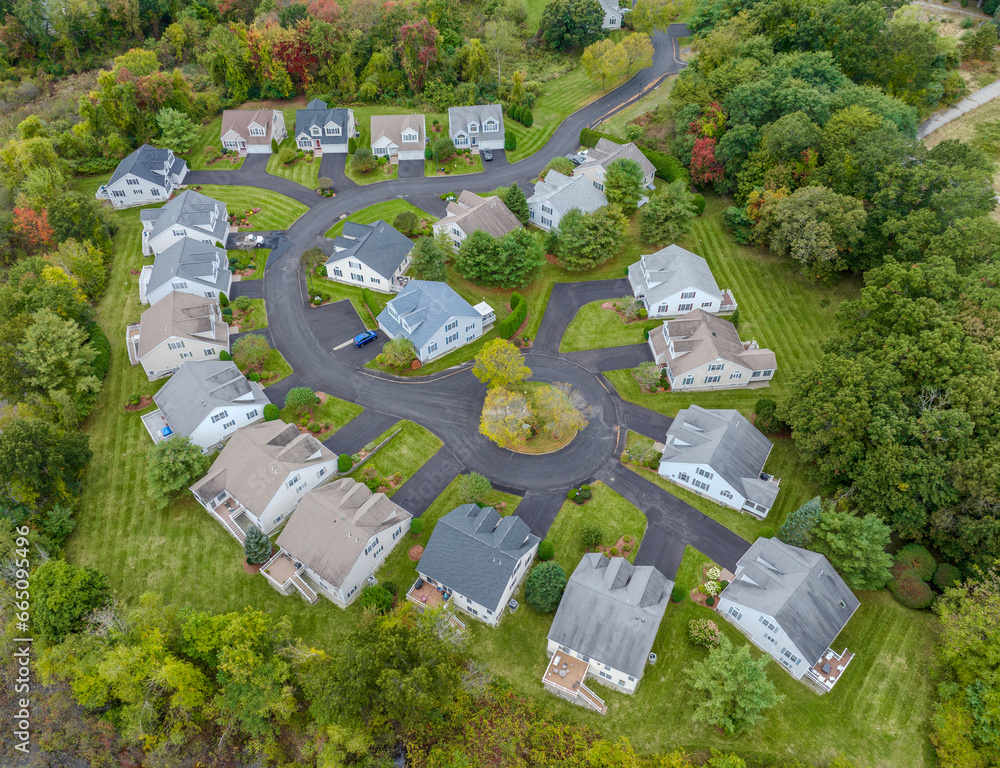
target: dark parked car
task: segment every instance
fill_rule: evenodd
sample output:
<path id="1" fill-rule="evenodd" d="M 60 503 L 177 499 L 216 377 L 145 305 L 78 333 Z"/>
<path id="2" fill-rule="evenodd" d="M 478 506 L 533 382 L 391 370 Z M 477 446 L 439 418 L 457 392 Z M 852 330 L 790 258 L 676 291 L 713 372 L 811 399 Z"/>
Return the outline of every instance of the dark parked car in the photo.
<path id="1" fill-rule="evenodd" d="M 493 154 L 491 149 L 485 147 L 482 151 L 483 160 L 487 161 L 491 161 L 493 158 Z"/>
<path id="2" fill-rule="evenodd" d="M 354 337 L 353 342 L 354 346 L 359 348 L 378 338 L 378 335 L 376 331 L 366 331 Z"/>

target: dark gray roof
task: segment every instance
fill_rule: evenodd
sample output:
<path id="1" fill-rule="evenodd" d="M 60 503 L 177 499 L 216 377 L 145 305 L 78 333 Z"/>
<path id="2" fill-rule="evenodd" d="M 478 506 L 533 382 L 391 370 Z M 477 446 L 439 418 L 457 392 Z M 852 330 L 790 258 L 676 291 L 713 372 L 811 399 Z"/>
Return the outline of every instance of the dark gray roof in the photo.
<path id="1" fill-rule="evenodd" d="M 759 478 L 773 444 L 738 411 L 730 409 L 706 409 L 696 405 L 679 411 L 668 429 L 666 445 L 661 462 L 704 464 L 751 500 L 768 508 L 772 506 L 779 488 Z"/>
<path id="2" fill-rule="evenodd" d="M 153 399 L 173 432 L 183 436 L 190 436 L 199 425 L 218 407 L 224 407 L 238 403 L 242 405 L 258 404 L 262 407 L 270 402 L 257 383 L 248 381 L 232 361 L 212 361 L 185 362 L 155 395 Z"/>
<path id="3" fill-rule="evenodd" d="M 453 289 L 444 282 L 433 281 L 411 280 L 377 317 L 378 322 L 395 337 L 401 335 L 409 339 L 418 350 L 452 317 L 480 317 L 479 313 Z M 400 320 L 395 320 L 390 312 L 391 306 Z M 409 331 L 402 324 L 403 320 L 407 323 Z"/>
<path id="4" fill-rule="evenodd" d="M 529 203 L 547 203 L 563 214 L 574 208 L 580 209 L 583 213 L 588 213 L 607 205 L 606 196 L 593 186 L 593 182 L 584 176 L 571 178 L 551 169 L 543 180 L 536 183 L 532 196 L 527 199 Z"/>
<path id="5" fill-rule="evenodd" d="M 326 102 L 319 99 L 314 99 L 307 104 L 306 108 L 296 110 L 295 125 L 295 133 L 296 137 L 304 133 L 312 139 L 320 138 L 321 144 L 332 145 L 346 144 L 350 138 L 348 134 L 350 110 L 346 108 L 329 108 Z M 330 136 L 326 134 L 325 129 L 330 122 L 340 126 L 341 134 L 338 136 Z M 314 126 L 318 126 L 321 130 L 320 136 L 313 137 L 309 130 Z"/>
<path id="6" fill-rule="evenodd" d="M 595 147 L 589 151 L 586 161 L 581 164 L 577 171 L 599 166 L 606 170 L 611 163 L 619 159 L 629 159 L 635 161 L 640 167 L 644 177 L 654 173 L 656 169 L 634 143 L 619 144 L 605 138 L 601 138 Z M 617 0 L 611 0 L 613 4 Z"/>
<path id="7" fill-rule="evenodd" d="M 168 168 L 170 173 L 179 173 L 184 161 L 176 158 L 171 150 L 153 147 L 147 144 L 139 148 L 130 154 L 121 161 L 108 183 L 108 187 L 129 174 L 136 176 L 161 186 L 166 186 L 166 177 L 163 169 Z"/>
<path id="8" fill-rule="evenodd" d="M 504 132 L 503 111 L 501 104 L 489 104 L 487 105 L 478 105 L 450 107 L 448 111 L 449 119 L 449 134 L 453 139 L 459 131 L 469 136 L 469 123 L 474 122 L 479 124 L 480 131 L 476 136 L 483 136 L 482 123 L 491 117 L 498 122 L 498 130 L 484 137 L 488 139 L 498 136 L 502 137 Z"/>
<path id="9" fill-rule="evenodd" d="M 158 209 L 143 209 L 140 214 L 140 221 L 153 223 L 148 238 L 155 238 L 175 224 L 181 224 L 198 230 L 214 237 L 215 241 L 225 243 L 228 232 L 228 217 L 225 204 L 192 190 L 186 190 Z"/>
<path id="10" fill-rule="evenodd" d="M 227 251 L 191 238 L 185 237 L 159 253 L 155 258 L 147 289 L 147 294 L 155 290 L 177 278 L 196 281 L 225 293 L 229 291 L 232 276 L 228 268 Z"/>
<path id="11" fill-rule="evenodd" d="M 608 558 L 599 553 L 586 553 L 569 579 L 548 635 L 548 639 L 637 678 L 641 678 L 674 584 L 653 566 L 634 566 L 622 557 Z"/>
<path id="12" fill-rule="evenodd" d="M 633 283 L 643 285 L 648 304 L 652 307 L 676 293 L 692 288 L 722 299 L 722 294 L 706 260 L 702 257 L 676 245 L 672 244 L 652 254 L 642 255 L 639 261 L 629 266 L 629 276 Z"/>
<path id="13" fill-rule="evenodd" d="M 737 563 L 737 576 L 720 596 L 737 604 L 774 617 L 810 665 L 815 663 L 830 646 L 858 607 L 859 601 L 826 558 L 820 554 L 789 545 L 776 538 L 758 538 Z"/>
<path id="14" fill-rule="evenodd" d="M 334 252 L 331 253 L 327 263 L 333 263 L 348 257 L 355 258 L 375 271 L 389 281 L 413 248 L 413 242 L 382 219 L 371 224 L 345 223 L 342 235 L 334 238 Z M 337 252 L 336 247 L 345 250 Z"/>
<path id="15" fill-rule="evenodd" d="M 531 533 L 526 523 L 517 516 L 501 517 L 493 507 L 480 508 L 474 504 L 465 504 L 449 512 L 438 521 L 418 564 L 417 569 L 420 573 L 490 609 L 495 611 L 512 576 L 517 561 L 538 544 L 539 538 Z"/>

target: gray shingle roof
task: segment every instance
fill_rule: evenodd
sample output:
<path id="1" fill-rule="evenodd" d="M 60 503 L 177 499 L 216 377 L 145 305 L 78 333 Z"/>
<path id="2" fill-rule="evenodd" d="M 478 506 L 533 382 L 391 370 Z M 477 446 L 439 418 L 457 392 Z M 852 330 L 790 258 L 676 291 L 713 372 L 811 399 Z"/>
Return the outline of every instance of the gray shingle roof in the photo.
<path id="1" fill-rule="evenodd" d="M 388 138 L 391 142 L 404 151 L 424 147 L 425 141 L 425 119 L 423 114 L 410 114 L 408 115 L 372 115 L 371 120 L 371 139 L 372 145 L 383 137 Z M 417 132 L 417 140 L 413 142 L 403 142 L 402 133 L 407 129 L 411 129 Z"/>
<path id="2" fill-rule="evenodd" d="M 331 253 L 327 263 L 334 263 L 348 257 L 355 258 L 375 271 L 389 281 L 413 248 L 413 242 L 385 221 L 379 220 L 371 224 L 345 223 L 342 235 L 333 240 L 334 249 L 343 247 L 343 251 Z"/>
<path id="3" fill-rule="evenodd" d="M 190 436 L 215 408 L 229 406 L 238 402 L 242 405 L 258 404 L 262 407 L 270 402 L 256 382 L 249 382 L 232 361 L 209 361 L 187 362 L 180 367 L 153 398 L 173 432 L 183 436 Z"/>
<path id="4" fill-rule="evenodd" d="M 678 412 L 667 432 L 667 443 L 660 463 L 689 463 L 706 465 L 749 499 L 768 508 L 772 506 L 779 488 L 759 479 L 773 444 L 735 409 L 706 409 L 694 404 Z"/>
<path id="5" fill-rule="evenodd" d="M 858 607 L 859 601 L 826 558 L 820 554 L 789 545 L 776 538 L 758 538 L 737 563 L 738 576 L 723 592 L 721 597 L 773 617 L 802 653 L 809 664 L 814 664 L 830 646 Z"/>
<path id="6" fill-rule="evenodd" d="M 158 209 L 143 209 L 140 214 L 140 220 L 145 223 L 151 221 L 152 227 L 148 238 L 155 238 L 176 224 L 180 224 L 194 228 L 210 236 L 214 237 L 215 241 L 225 243 L 228 232 L 228 217 L 225 204 L 192 190 L 186 190 Z M 213 212 L 216 219 L 213 223 Z"/>
<path id="7" fill-rule="evenodd" d="M 613 162 L 620 159 L 628 159 L 633 160 L 639 164 L 644 177 L 655 172 L 655 168 L 634 143 L 619 144 L 605 138 L 601 138 L 595 147 L 589 151 L 587 161 L 581 164 L 576 170 L 578 171 L 592 167 L 599 166 L 605 169 Z M 617 0 L 612 0 L 605 8 L 617 8 Z"/>
<path id="8" fill-rule="evenodd" d="M 629 276 L 632 284 L 643 286 L 648 305 L 652 308 L 667 298 L 681 291 L 691 288 L 716 297 L 721 301 L 723 295 L 716 282 L 706 260 L 702 257 L 676 245 L 672 244 L 652 254 L 644 255 L 629 267 Z"/>
<path id="9" fill-rule="evenodd" d="M 637 678 L 641 678 L 674 584 L 653 566 L 634 566 L 622 557 L 608 558 L 599 553 L 586 553 L 569 579 L 548 635 L 548 639 Z"/>
<path id="10" fill-rule="evenodd" d="M 175 157 L 172 151 L 168 149 L 156 148 L 146 144 L 136 150 L 123 159 L 119 164 L 107 185 L 113 184 L 125 176 L 131 174 L 161 186 L 166 186 L 166 178 L 163 170 L 169 165 L 169 172 L 178 174 L 185 161 Z"/>
<path id="11" fill-rule="evenodd" d="M 754 370 L 775 370 L 776 358 L 773 351 L 756 347 L 750 342 L 744 344 L 732 323 L 700 309 L 696 309 L 663 324 L 674 345 L 674 354 L 670 359 L 671 370 L 676 377 L 714 360 L 723 360 Z"/>
<path id="12" fill-rule="evenodd" d="M 278 545 L 296 560 L 309 567 L 330 584 L 341 587 L 370 538 L 384 530 L 393 528 L 411 517 L 410 513 L 398 506 L 382 493 L 372 494 L 368 488 L 350 478 L 342 478 L 305 494 L 277 540 Z M 392 541 L 383 541 L 384 546 L 391 549 Z"/>
<path id="13" fill-rule="evenodd" d="M 501 237 L 509 232 L 521 227 L 521 222 L 516 217 L 497 196 L 481 197 L 469 191 L 463 191 L 457 201 L 449 203 L 447 207 L 447 215 L 435 225 L 447 233 L 451 225 L 455 225 L 468 235 L 477 230 L 486 232 L 494 237 Z"/>
<path id="14" fill-rule="evenodd" d="M 411 280 L 377 317 L 379 324 L 395 337 L 402 335 L 410 340 L 418 350 L 452 317 L 480 317 L 479 313 L 453 289 L 444 282 L 433 281 Z M 398 321 L 391 316 L 390 307 L 397 313 Z M 401 323 L 405 320 L 411 330 L 406 330 Z"/>
<path id="15" fill-rule="evenodd" d="M 586 214 L 608 204 L 605 195 L 593 186 L 593 182 L 583 176 L 571 178 L 551 169 L 543 180 L 536 183 L 533 194 L 528 200 L 529 204 L 546 202 L 563 214 L 576 207 Z"/>
<path id="16" fill-rule="evenodd" d="M 418 564 L 417 569 L 420 573 L 492 610 L 496 609 L 513 574 L 516 562 L 539 543 L 539 538 L 531 533 L 526 523 L 517 516 L 502 517 L 493 507 L 480 508 L 474 504 L 465 504 L 444 515 L 437 523 Z"/>
<path id="17" fill-rule="evenodd" d="M 472 121 L 479 125 L 479 131 L 476 135 L 488 139 L 493 139 L 504 134 L 503 110 L 501 104 L 489 104 L 487 105 L 478 105 L 450 107 L 448 111 L 449 121 L 449 135 L 453 139 L 460 131 L 469 136 L 469 125 Z M 482 130 L 482 123 L 491 118 L 495 119 L 499 126 L 497 131 L 484 134 Z"/>
<path id="18" fill-rule="evenodd" d="M 314 99 L 308 103 L 305 109 L 296 110 L 295 125 L 295 133 L 296 137 L 304 133 L 311 139 L 320 139 L 321 144 L 328 145 L 334 145 L 347 144 L 350 137 L 348 133 L 350 110 L 346 108 L 329 108 L 326 102 L 319 99 Z M 326 126 L 331 123 L 338 125 L 341 131 L 339 136 L 327 135 L 325 131 Z M 319 136 L 312 136 L 310 129 L 314 126 L 319 127 L 321 131 Z"/>
<path id="19" fill-rule="evenodd" d="M 232 275 L 228 268 L 227 251 L 191 238 L 185 237 L 159 253 L 155 258 L 147 289 L 147 295 L 176 278 L 197 281 L 225 293 L 229 291 Z"/>
<path id="20" fill-rule="evenodd" d="M 166 297 L 152 306 L 142 314 L 140 321 L 140 336 L 138 354 L 140 359 L 172 336 L 207 342 L 215 342 L 229 349 L 229 325 L 223 321 L 218 300 L 201 297 L 177 291 L 171 291 Z"/>
<path id="21" fill-rule="evenodd" d="M 226 489 L 254 514 L 259 517 L 292 472 L 335 459 L 336 455 L 309 433 L 301 433 L 296 426 L 277 420 L 254 424 L 237 430 L 219 454 L 207 474 L 190 489 L 201 499 L 207 502 Z"/>

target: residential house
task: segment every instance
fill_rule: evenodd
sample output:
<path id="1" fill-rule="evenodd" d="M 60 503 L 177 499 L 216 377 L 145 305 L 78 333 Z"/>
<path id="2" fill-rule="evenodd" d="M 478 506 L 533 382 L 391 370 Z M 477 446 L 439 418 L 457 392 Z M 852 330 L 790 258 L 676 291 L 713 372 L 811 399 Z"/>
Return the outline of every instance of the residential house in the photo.
<path id="1" fill-rule="evenodd" d="M 449 121 L 449 135 L 457 149 L 479 149 L 503 150 L 505 136 L 502 104 L 480 105 L 451 107 L 448 111 Z"/>
<path id="2" fill-rule="evenodd" d="M 193 190 L 186 190 L 159 209 L 145 209 L 140 212 L 140 220 L 143 226 L 142 241 L 142 252 L 144 256 L 156 255 L 183 238 L 190 238 L 206 244 L 225 246 L 230 230 L 226 205 Z"/>
<path id="3" fill-rule="evenodd" d="M 179 291 L 172 291 L 143 313 L 138 324 L 128 326 L 126 338 L 131 365 L 141 365 L 150 381 L 170 375 L 188 360 L 217 359 L 220 351 L 230 352 L 229 326 L 223 316 L 217 299 L 202 297 Z"/>
<path id="4" fill-rule="evenodd" d="M 350 478 L 342 478 L 306 494 L 276 541 L 281 552 L 261 570 L 273 586 L 288 595 L 294 588 L 313 603 L 320 593 L 343 608 L 350 603 L 410 528 L 411 514 L 397 505 L 383 493 L 373 493 L 365 486 Z"/>
<path id="5" fill-rule="evenodd" d="M 496 625 L 536 554 L 540 538 L 532 534 L 526 523 L 517 516 L 502 517 L 493 507 L 480 508 L 477 504 L 464 504 L 446 514 L 438 521 L 417 565 L 418 581 L 413 587 L 418 589 L 427 585 L 437 590 L 442 600 L 492 626 Z"/>
<path id="6" fill-rule="evenodd" d="M 326 274 L 329 279 L 344 283 L 366 287 L 383 292 L 397 291 L 402 283 L 400 279 L 410 264 L 410 253 L 413 247 L 413 242 L 385 221 L 379 220 L 371 224 L 345 222 L 342 234 L 334 239 L 329 247 L 330 255 L 326 264 Z"/>
<path id="7" fill-rule="evenodd" d="M 531 223 L 546 231 L 557 228 L 563 216 L 571 210 L 576 208 L 587 214 L 608 204 L 604 193 L 597 189 L 587 177 L 568 177 L 554 170 L 550 170 L 543 180 L 536 183 L 533 194 L 527 199 Z"/>
<path id="8" fill-rule="evenodd" d="M 143 266 L 139 278 L 140 300 L 142 304 L 155 304 L 174 290 L 202 297 L 217 299 L 222 294 L 229 295 L 232 279 L 226 250 L 189 238 L 183 238 L 159 253 L 152 265 Z"/>
<path id="9" fill-rule="evenodd" d="M 356 135 L 356 125 L 353 110 L 348 108 L 329 108 L 326 102 L 315 98 L 303 109 L 296 110 L 295 127 L 296 143 L 300 149 L 313 152 L 314 156 L 320 156 L 327 153 L 338 154 L 346 154 L 348 150 L 348 140 Z"/>
<path id="10" fill-rule="evenodd" d="M 485 300 L 474 307 L 444 282 L 416 280 L 410 280 L 395 298 L 391 300 L 377 318 L 379 327 L 391 338 L 408 338 L 413 344 L 422 363 L 454 350 L 482 336 L 495 323 L 495 312 Z"/>
<path id="11" fill-rule="evenodd" d="M 371 148 L 374 156 L 402 160 L 424 160 L 426 140 L 425 121 L 423 114 L 410 114 L 408 115 L 376 115 L 371 117 Z"/>
<path id="12" fill-rule="evenodd" d="M 779 479 L 762 472 L 773 444 L 738 411 L 727 409 L 705 409 L 695 404 L 679 411 L 667 431 L 664 449 L 659 466 L 659 475 L 719 504 L 763 518 L 767 515 L 779 491 Z"/>
<path id="13" fill-rule="evenodd" d="M 252 424 L 236 431 L 216 458 L 207 474 L 190 488 L 196 499 L 243 544 L 248 525 L 255 525 L 266 533 L 273 531 L 295 508 L 305 494 L 333 477 L 337 470 L 337 455 L 322 444 L 312 434 L 300 432 L 297 426 L 277 420 Z"/>
<path id="14" fill-rule="evenodd" d="M 445 234 L 457 250 L 464 240 L 475 231 L 483 231 L 498 238 L 521 226 L 520 221 L 497 196 L 481 197 L 469 191 L 463 191 L 456 201 L 448 203 L 446 216 L 433 225 L 434 234 Z"/>
<path id="15" fill-rule="evenodd" d="M 110 200 L 114 208 L 123 208 L 166 201 L 183 182 L 188 170 L 187 162 L 175 156 L 172 150 L 157 148 L 145 144 L 123 159 L 108 182 L 100 187 L 96 194 L 96 198 Z"/>
<path id="16" fill-rule="evenodd" d="M 656 170 L 653 165 L 638 148 L 634 143 L 620 144 L 601 137 L 595 147 L 588 150 L 587 159 L 572 172 L 574 177 L 584 176 L 589 179 L 598 190 L 604 192 L 604 184 L 605 174 L 609 165 L 613 162 L 620 159 L 633 160 L 640 166 L 643 174 L 643 185 L 649 189 L 655 188 L 653 182 Z"/>
<path id="17" fill-rule="evenodd" d="M 603 29 L 620 29 L 622 24 L 623 16 L 627 9 L 620 9 L 618 5 L 618 0 L 598 0 L 604 13 L 602 25 Z"/>
<path id="18" fill-rule="evenodd" d="M 207 360 L 184 363 L 152 398 L 158 409 L 143 416 L 142 421 L 155 444 L 178 435 L 188 437 L 206 453 L 215 449 L 241 428 L 262 420 L 264 407 L 270 402 L 257 382 L 249 382 L 232 361 Z"/>
<path id="19" fill-rule="evenodd" d="M 674 584 L 653 566 L 635 566 L 623 557 L 608 558 L 599 553 L 585 553 L 569 580 L 548 633 L 547 653 L 551 660 L 543 676 L 543 683 L 550 692 L 581 705 L 602 712 L 603 702 L 584 685 L 588 676 L 621 692 L 633 693 L 642 677 Z"/>
<path id="20" fill-rule="evenodd" d="M 760 348 L 756 340 L 744 342 L 731 322 L 696 308 L 681 317 L 664 322 L 662 326 L 649 331 L 649 345 L 656 363 L 666 372 L 672 391 L 698 391 L 748 387 L 757 384 L 763 385 L 771 380 L 776 369 L 776 358 L 773 351 Z"/>
<path id="21" fill-rule="evenodd" d="M 652 254 L 642 256 L 628 268 L 628 278 L 636 298 L 644 304 L 651 318 L 672 317 L 682 315 L 697 308 L 712 314 L 726 314 L 734 312 L 737 306 L 731 292 L 719 288 L 705 259 L 676 245 L 670 245 Z"/>
<path id="22" fill-rule="evenodd" d="M 718 612 L 748 635 L 753 643 L 777 660 L 793 677 L 813 683 L 822 691 L 831 690 L 854 656 L 845 650 L 838 654 L 830 648 L 859 605 L 859 601 L 830 563 L 823 555 L 787 544 L 776 538 L 758 538 L 738 562 L 734 578 L 719 596 Z"/>
<path id="23" fill-rule="evenodd" d="M 223 149 L 231 151 L 236 151 L 242 156 L 249 154 L 271 154 L 273 140 L 280 144 L 287 136 L 283 112 L 279 110 L 266 109 L 224 110 L 221 125 L 221 138 Z"/>

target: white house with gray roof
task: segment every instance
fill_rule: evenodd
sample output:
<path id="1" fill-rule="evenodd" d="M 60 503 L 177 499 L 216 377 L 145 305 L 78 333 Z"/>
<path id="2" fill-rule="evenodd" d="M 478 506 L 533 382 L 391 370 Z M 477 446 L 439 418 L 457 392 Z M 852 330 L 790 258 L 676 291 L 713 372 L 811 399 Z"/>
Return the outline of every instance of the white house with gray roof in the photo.
<path id="1" fill-rule="evenodd" d="M 240 429 L 262 420 L 264 407 L 270 403 L 257 382 L 250 382 L 232 361 L 191 361 L 183 364 L 153 397 L 157 410 L 143 416 L 142 421 L 155 444 L 178 435 L 188 437 L 207 454 L 219 446 Z"/>
<path id="2" fill-rule="evenodd" d="M 547 690 L 583 706 L 600 710 L 585 689 L 584 680 L 591 678 L 622 692 L 633 693 L 642 677 L 674 584 L 653 566 L 635 566 L 623 557 L 608 558 L 599 553 L 586 553 L 569 579 L 548 634 L 547 652 L 551 659 L 542 680 Z"/>
<path id="3" fill-rule="evenodd" d="M 259 422 L 235 431 L 203 478 L 190 488 L 192 493 L 208 512 L 243 544 L 248 525 L 255 525 L 266 533 L 270 533 L 291 514 L 307 491 L 317 488 L 335 475 L 338 456 L 309 433 L 303 433 L 294 425 L 276 420 L 269 422 Z"/>
<path id="4" fill-rule="evenodd" d="M 371 119 L 371 150 L 376 157 L 386 157 L 392 160 L 424 160 L 424 155 L 426 142 L 425 119 L 423 114 L 412 114 L 408 115 L 374 115 Z"/>
<path id="5" fill-rule="evenodd" d="M 603 192 L 594 187 L 591 181 L 583 176 L 574 178 L 568 177 L 554 170 L 550 170 L 543 180 L 536 183 L 533 194 L 527 199 L 531 223 L 546 231 L 557 228 L 563 216 L 575 207 L 585 213 L 591 212 L 607 205 L 607 200 Z"/>
<path id="6" fill-rule="evenodd" d="M 409 530 L 412 515 L 382 493 L 373 493 L 364 485 L 350 478 L 342 478 L 305 494 L 276 541 L 281 552 L 261 569 L 272 585 L 287 595 L 295 588 L 313 603 L 308 592 L 325 597 L 344 608 L 355 599 L 368 580 Z"/>
<path id="7" fill-rule="evenodd" d="M 146 256 L 157 254 L 184 238 L 190 238 L 209 245 L 221 244 L 224 248 L 230 229 L 226 204 L 191 190 L 186 190 L 159 209 L 145 209 L 140 212 L 140 220 L 143 226 L 142 241 L 142 253 Z"/>
<path id="8" fill-rule="evenodd" d="M 502 517 L 493 507 L 480 508 L 477 504 L 464 504 L 446 514 L 438 521 L 417 565 L 419 580 L 436 587 L 448 604 L 469 614 L 491 626 L 496 625 L 519 584 L 525 576 L 538 548 L 540 538 L 533 535 L 525 522 L 517 516 Z"/>
<path id="9" fill-rule="evenodd" d="M 344 223 L 343 233 L 326 246 L 330 254 L 325 266 L 327 279 L 387 293 L 400 289 L 400 279 L 410 264 L 413 242 L 385 221 L 379 220 L 371 224 Z"/>
<path id="10" fill-rule="evenodd" d="M 416 280 L 410 280 L 395 298 L 388 303 L 377 319 L 380 328 L 391 338 L 407 338 L 413 343 L 420 361 L 425 362 L 454 350 L 482 336 L 495 322 L 495 311 L 484 301 L 474 307 L 444 282 Z"/>
<path id="11" fill-rule="evenodd" d="M 166 201 L 183 182 L 188 170 L 187 162 L 175 156 L 172 150 L 153 147 L 147 144 L 134 151 L 121 161 L 109 181 L 98 189 L 96 198 L 109 200 L 116 209 Z"/>
<path id="12" fill-rule="evenodd" d="M 132 365 L 141 365 L 150 381 L 170 375 L 188 360 L 218 359 L 219 354 L 230 349 L 229 326 L 222 315 L 219 303 L 216 299 L 205 298 L 179 291 L 172 291 L 144 312 L 138 324 L 128 326 L 126 337 L 129 357 Z"/>
<path id="13" fill-rule="evenodd" d="M 159 253 L 152 264 L 142 267 L 139 278 L 140 301 L 144 304 L 155 304 L 173 291 L 177 291 L 205 298 L 218 299 L 220 294 L 229 295 L 232 281 L 232 274 L 229 269 L 227 251 L 201 241 L 188 238 L 182 238 Z"/>
<path id="14" fill-rule="evenodd" d="M 619 144 L 602 137 L 595 147 L 587 151 L 587 160 L 573 170 L 573 177 L 585 176 L 590 179 L 596 188 L 603 192 L 604 186 L 605 174 L 609 165 L 618 160 L 632 160 L 638 164 L 643 174 L 643 183 L 649 190 L 654 188 L 653 180 L 655 175 L 655 168 L 634 143 Z"/>
<path id="15" fill-rule="evenodd" d="M 330 108 L 325 101 L 314 99 L 303 109 L 296 110 L 295 125 L 295 136 L 297 145 L 300 149 L 313 152 L 314 157 L 328 153 L 337 154 L 346 154 L 348 150 L 348 140 L 356 134 L 356 125 L 353 110 L 348 108 Z"/>
<path id="16" fill-rule="evenodd" d="M 719 504 L 763 518 L 767 516 L 779 491 L 779 480 L 763 471 L 773 444 L 738 411 L 729 409 L 705 409 L 695 404 L 679 411 L 667 431 L 664 449 L 659 467 L 659 475 Z"/>
<path id="17" fill-rule="evenodd" d="M 628 268 L 628 278 L 635 296 L 646 308 L 650 318 L 671 317 L 682 315 L 696 309 L 700 309 L 711 314 L 726 314 L 735 312 L 737 305 L 729 289 L 720 289 L 705 258 L 673 244 L 651 254 L 642 256 Z"/>
<path id="18" fill-rule="evenodd" d="M 521 227 L 521 223 L 498 196 L 481 197 L 465 189 L 456 200 L 448 203 L 446 216 L 433 225 L 433 233 L 443 235 L 448 238 L 455 249 L 460 248 L 465 239 L 475 231 L 483 231 L 497 238 Z"/>
<path id="19" fill-rule="evenodd" d="M 622 24 L 623 15 L 626 11 L 619 8 L 618 0 L 598 0 L 604 13 L 602 24 L 603 29 L 620 29 Z"/>
<path id="20" fill-rule="evenodd" d="M 823 555 L 787 544 L 776 538 L 758 538 L 737 563 L 734 578 L 719 596 L 718 611 L 747 635 L 756 645 L 774 658 L 794 677 L 812 682 L 822 690 L 831 690 L 854 656 L 845 650 L 838 654 L 830 648 L 859 605 L 858 599 Z"/>
<path id="21" fill-rule="evenodd" d="M 484 149 L 503 150 L 505 137 L 502 105 L 496 104 L 466 106 L 450 107 L 448 111 L 449 121 L 449 135 L 456 148 L 478 150 Z"/>

